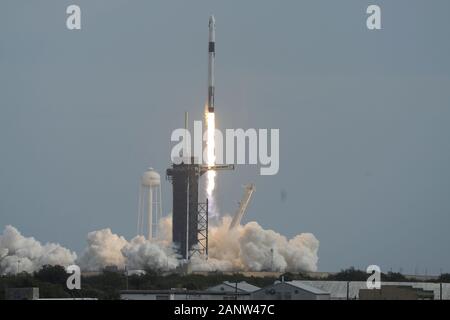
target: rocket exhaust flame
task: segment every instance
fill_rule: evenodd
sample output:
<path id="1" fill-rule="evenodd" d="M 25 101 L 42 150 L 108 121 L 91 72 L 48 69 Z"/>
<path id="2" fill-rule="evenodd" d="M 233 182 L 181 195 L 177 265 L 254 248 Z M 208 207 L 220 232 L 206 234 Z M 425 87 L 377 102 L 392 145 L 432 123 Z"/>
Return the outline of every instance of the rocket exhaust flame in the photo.
<path id="1" fill-rule="evenodd" d="M 207 138 L 206 142 L 207 146 L 207 157 L 206 161 L 208 166 L 215 166 L 215 114 L 208 112 L 206 114 Z M 214 195 L 215 183 L 216 171 L 211 170 L 207 172 L 206 189 L 207 197 L 209 201 L 210 205 L 209 211 L 211 216 L 218 216 L 215 207 Z"/>

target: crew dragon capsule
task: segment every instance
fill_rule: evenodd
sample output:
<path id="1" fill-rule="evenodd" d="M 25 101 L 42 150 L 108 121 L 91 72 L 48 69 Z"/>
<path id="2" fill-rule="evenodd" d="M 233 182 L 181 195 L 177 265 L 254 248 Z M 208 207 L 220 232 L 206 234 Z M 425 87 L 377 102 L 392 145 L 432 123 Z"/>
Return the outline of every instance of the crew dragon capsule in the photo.
<path id="1" fill-rule="evenodd" d="M 214 113 L 214 94 L 215 89 L 214 80 L 214 75 L 215 53 L 215 19 L 212 14 L 209 19 L 209 44 L 208 49 L 209 47 L 208 54 L 208 100 L 207 105 L 209 113 Z"/>

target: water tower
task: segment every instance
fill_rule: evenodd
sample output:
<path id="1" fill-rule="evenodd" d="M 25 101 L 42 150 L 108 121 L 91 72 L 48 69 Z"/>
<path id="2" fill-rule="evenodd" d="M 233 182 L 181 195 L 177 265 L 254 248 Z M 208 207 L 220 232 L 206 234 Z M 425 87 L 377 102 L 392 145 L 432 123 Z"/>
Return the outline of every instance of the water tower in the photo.
<path id="1" fill-rule="evenodd" d="M 146 236 L 149 240 L 158 236 L 158 227 L 160 219 L 162 215 L 161 198 L 161 184 L 160 175 L 150 167 L 142 176 L 139 191 L 138 221 L 137 224 L 137 234 Z"/>

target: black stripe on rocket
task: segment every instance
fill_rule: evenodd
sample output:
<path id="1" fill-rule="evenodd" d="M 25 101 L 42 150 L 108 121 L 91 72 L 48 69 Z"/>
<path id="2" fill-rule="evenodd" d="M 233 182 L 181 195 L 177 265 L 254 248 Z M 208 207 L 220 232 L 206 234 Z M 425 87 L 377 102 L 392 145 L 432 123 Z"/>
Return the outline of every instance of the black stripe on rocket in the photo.
<path id="1" fill-rule="evenodd" d="M 208 112 L 214 112 L 214 87 L 209 86 L 208 89 L 208 103 L 209 109 L 208 107 Z"/>

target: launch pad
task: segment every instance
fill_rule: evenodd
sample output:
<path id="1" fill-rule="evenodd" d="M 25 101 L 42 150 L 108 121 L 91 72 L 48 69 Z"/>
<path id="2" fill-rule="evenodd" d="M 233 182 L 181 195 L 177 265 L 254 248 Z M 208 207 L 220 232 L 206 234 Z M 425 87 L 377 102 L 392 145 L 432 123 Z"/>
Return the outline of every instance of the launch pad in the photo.
<path id="1" fill-rule="evenodd" d="M 185 259 L 189 259 L 194 254 L 198 253 L 207 257 L 208 253 L 208 235 L 209 213 L 208 198 L 204 203 L 200 203 L 198 199 L 199 193 L 199 180 L 202 175 L 210 170 L 234 170 L 234 165 L 224 165 L 210 166 L 195 164 L 193 157 L 190 161 L 183 161 L 179 164 L 172 164 L 172 167 L 166 170 L 166 179 L 172 182 L 173 188 L 172 240 L 177 245 L 179 254 Z"/>

